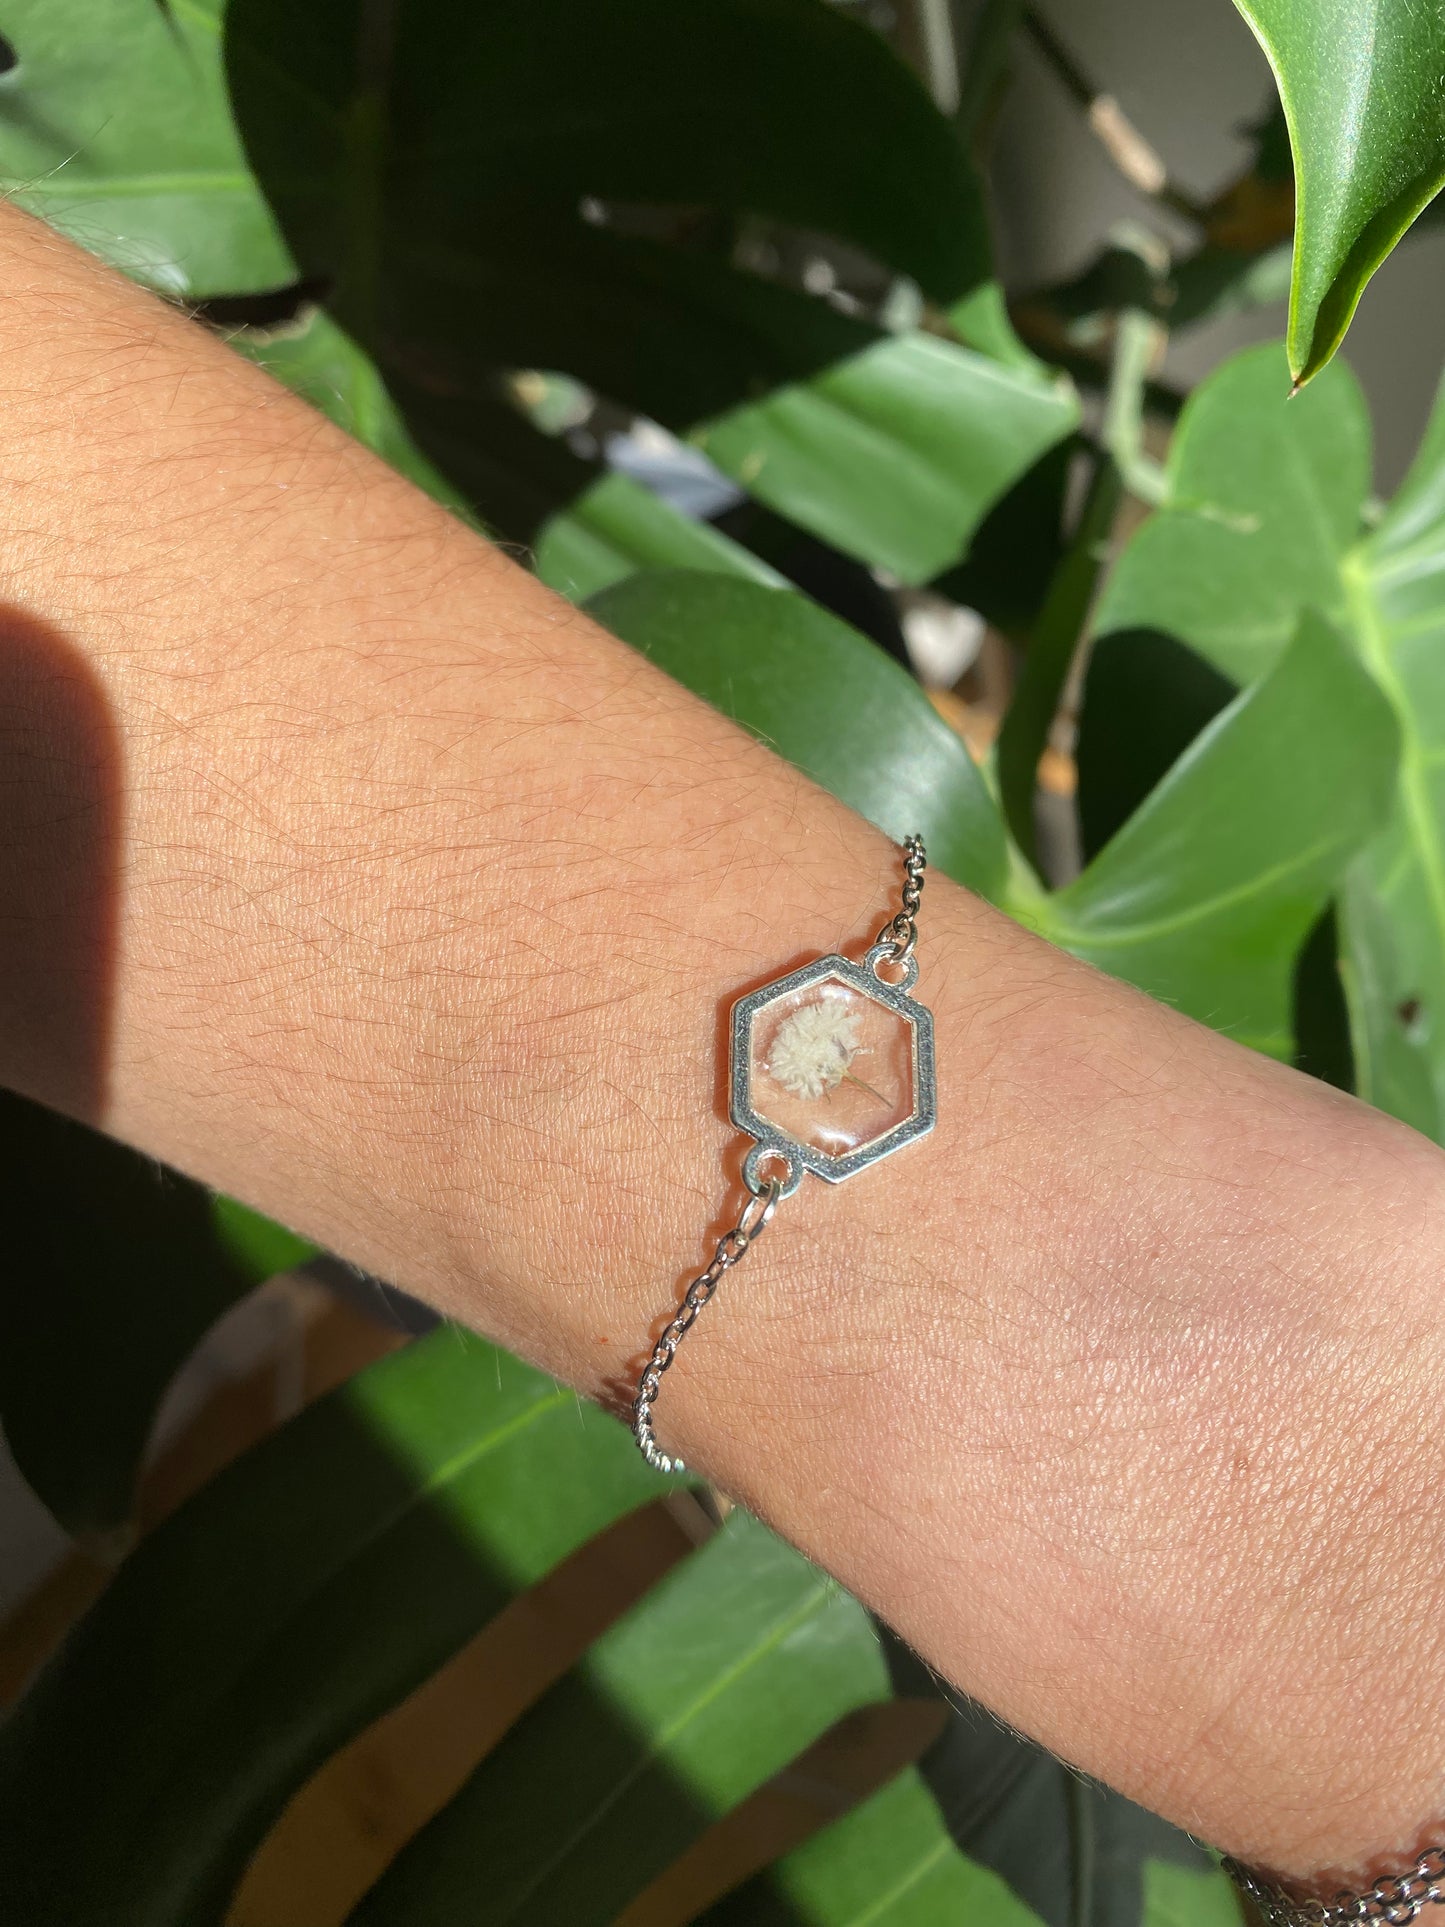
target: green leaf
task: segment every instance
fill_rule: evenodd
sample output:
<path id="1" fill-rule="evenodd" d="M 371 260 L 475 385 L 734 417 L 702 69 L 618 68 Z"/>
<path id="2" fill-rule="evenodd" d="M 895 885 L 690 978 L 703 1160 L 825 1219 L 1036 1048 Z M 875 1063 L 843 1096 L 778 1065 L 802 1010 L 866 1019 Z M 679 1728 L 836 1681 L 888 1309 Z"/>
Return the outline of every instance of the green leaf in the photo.
<path id="1" fill-rule="evenodd" d="M 667 1577 L 591 1649 L 585 1660 L 518 1723 L 438 1817 L 418 1835 L 350 1918 L 356 1927 L 406 1920 L 408 1927 L 439 1927 L 465 1916 L 484 1892 L 489 1923 L 524 1921 L 531 1927 L 604 1927 L 713 1821 L 779 1770 L 846 1712 L 889 1695 L 888 1678 L 876 1635 L 862 1606 L 746 1514 L 735 1509 L 720 1533 Z"/>
<path id="2" fill-rule="evenodd" d="M 573 601 L 583 601 L 640 570 L 677 568 L 737 575 L 772 587 L 782 586 L 783 578 L 759 558 L 706 523 L 694 521 L 627 476 L 613 473 L 594 484 L 564 512 L 550 519 L 541 530 L 534 551 L 534 568 L 544 582 Z"/>
<path id="3" fill-rule="evenodd" d="M 1091 644 L 1084 683 L 1076 749 L 1078 813 L 1086 862 L 1107 844 L 1200 733 L 1237 693 L 1236 685 L 1191 648 L 1162 631 L 1126 630 L 1100 637 Z"/>
<path id="4" fill-rule="evenodd" d="M 1065 513 L 1070 475 L 1079 446 L 1072 436 L 1054 446 L 1001 498 L 977 530 L 965 561 L 932 584 L 939 594 L 977 611 L 1014 641 L 1024 643 L 1040 617 L 1057 570 L 1066 552 Z"/>
<path id="5" fill-rule="evenodd" d="M 730 268 L 715 250 L 662 243 L 585 216 L 614 201 L 770 215 L 854 241 L 947 300 L 962 295 L 990 272 L 977 187 L 955 138 L 914 78 L 875 34 L 815 0 L 695 0 L 682 14 L 666 0 L 627 0 L 602 12 L 577 0 L 536 0 L 495 15 L 449 0 L 400 11 L 386 43 L 365 36 L 359 0 L 321 0 L 299 17 L 280 0 L 233 0 L 227 18 L 228 67 L 248 151 L 307 272 L 332 277 L 336 314 L 389 370 L 396 359 L 463 394 L 482 392 L 505 368 L 556 368 L 670 423 L 706 416 L 771 382 L 798 377 L 868 343 L 874 332 L 814 300 Z"/>
<path id="6" fill-rule="evenodd" d="M 661 571 L 633 576 L 591 600 L 589 613 L 688 687 L 750 730 L 897 841 L 919 830 L 937 867 L 986 896 L 997 897 L 1006 887 L 1006 853 L 1001 821 L 981 776 L 958 735 L 941 720 L 911 677 L 854 630 L 802 596 L 735 578 L 689 571 Z"/>
<path id="7" fill-rule="evenodd" d="M 1397 930 L 1394 918 L 1401 905 L 1382 894 L 1381 883 L 1394 873 L 1406 882 L 1417 867 L 1398 819 L 1390 825 L 1378 848 L 1350 867 L 1340 901 L 1342 951 L 1339 966 L 1348 1008 L 1356 1093 L 1439 1142 L 1445 1134 L 1445 1116 L 1434 1034 L 1440 1000 L 1439 961 L 1427 920 L 1403 906 L 1409 931 Z M 1387 856 L 1393 845 L 1397 855 L 1392 863 Z"/>
<path id="8" fill-rule="evenodd" d="M 615 1518 L 664 1489 L 615 1421 L 484 1342 L 447 1327 L 367 1370 L 236 1463 L 142 1544 L 0 1732 L 0 1892 L 31 1927 L 218 1927 L 240 1870 L 289 1797 L 330 1752 L 428 1676 L 507 1600 Z"/>
<path id="9" fill-rule="evenodd" d="M 210 1192 L 117 1143 L 11 1093 L 0 1093 L 0 1160 L 9 1190 L 6 1268 L 0 1287 L 0 1419 L 11 1450 L 28 1483 L 68 1530 L 103 1542 L 130 1518 L 138 1472 L 161 1400 L 175 1372 L 214 1321 L 263 1275 L 251 1259 L 241 1260 L 216 1224 Z"/>
<path id="10" fill-rule="evenodd" d="M 306 276 L 328 286 L 335 318 L 371 356 L 408 417 L 441 413 L 440 435 L 421 438 L 480 514 L 521 540 L 586 477 L 531 448 L 525 463 L 542 496 L 464 470 L 509 428 L 496 407 L 501 379 L 515 367 L 555 367 L 681 431 L 706 422 L 719 462 L 755 479 L 759 498 L 859 558 L 918 581 L 957 560 L 992 503 L 1078 417 L 1073 395 L 1018 347 L 994 284 L 980 194 L 961 141 L 880 37 L 817 0 L 693 0 L 684 17 L 665 0 L 628 0 L 601 13 L 577 0 L 537 0 L 497 18 L 449 0 L 400 11 L 390 37 L 369 36 L 361 0 L 322 0 L 299 16 L 279 0 L 234 0 L 225 13 L 227 73 L 248 156 L 287 237 L 283 245 L 239 148 L 217 62 L 221 0 L 124 0 L 88 25 L 96 0 L 43 11 L 31 1 L 16 26 L 21 65 L 0 83 L 16 175 L 85 242 L 172 293 L 240 293 Z M 695 204 L 730 219 L 761 214 L 847 239 L 918 282 L 988 354 L 920 335 L 894 340 L 812 298 L 730 267 L 723 248 L 667 243 L 587 218 L 601 203 L 650 204 L 664 232 Z M 342 366 L 356 351 L 313 326 L 297 348 L 271 342 L 256 352 L 443 499 L 459 505 L 392 418 L 382 389 Z M 141 215 L 128 197 L 144 180 L 149 198 Z M 774 409 L 753 399 L 783 383 Z"/>
<path id="11" fill-rule="evenodd" d="M 895 1927 L 954 1927 L 955 1921 L 1018 1919 L 1022 1903 L 1046 1927 L 1142 1927 L 1147 1865 L 1160 1860 L 1218 1878 L 1207 1854 L 1169 1822 L 1086 1778 L 974 1705 L 944 1694 L 951 1715 L 916 1771 L 802 1850 L 808 1885 L 794 1877 L 794 1859 L 737 1893 L 704 1927 L 778 1927 L 797 1919 L 790 1895 L 810 1905 L 826 1893 L 833 1912 L 818 1912 L 819 1922 L 857 1927 L 876 1918 Z M 902 1642 L 883 1634 L 895 1692 L 907 1698 L 936 1695 L 936 1679 Z M 973 1888 L 974 1906 L 959 1905 L 967 1889 L 940 1841 L 953 1838 Z M 980 1876 L 1002 1882 L 978 1906 Z"/>
<path id="12" fill-rule="evenodd" d="M 227 337 L 231 345 L 305 399 L 397 470 L 473 526 L 480 526 L 467 500 L 417 447 L 373 362 L 326 312 L 312 308 L 299 325 L 272 332 L 240 330 Z"/>
<path id="13" fill-rule="evenodd" d="M 227 23 L 231 81 L 249 152 L 305 271 L 332 282 L 334 312 L 372 354 L 411 415 L 396 373 L 445 404 L 491 396 L 508 369 L 556 369 L 680 432 L 697 427 L 714 459 L 791 520 L 863 559 L 919 581 L 958 558 L 987 508 L 1078 416 L 1072 392 L 1021 353 L 999 317 L 986 337 L 1010 365 L 926 335 L 892 339 L 824 302 L 731 266 L 726 241 L 682 243 L 681 205 L 776 218 L 858 243 L 936 297 L 983 313 L 992 273 L 976 180 L 955 134 L 879 36 L 815 0 L 633 0 L 600 11 L 577 0 L 535 0 L 498 18 L 450 0 L 401 11 L 383 57 L 359 32 L 356 0 L 308 8 L 303 31 L 282 0 L 233 0 Z"/>
<path id="14" fill-rule="evenodd" d="M 1246 682 L 1269 667 L 1293 635 L 1301 609 L 1311 605 L 1338 624 L 1348 616 L 1340 561 L 1357 536 L 1370 474 L 1370 421 L 1357 384 L 1345 365 L 1339 363 L 1291 400 L 1283 352 L 1271 344 L 1235 356 L 1196 391 L 1184 410 L 1169 453 L 1166 504 L 1136 535 L 1120 560 L 1097 611 L 1095 633 L 1153 627 L 1191 644 L 1237 682 Z"/>
<path id="15" fill-rule="evenodd" d="M 627 0 L 601 11 L 580 0 L 543 0 L 482 11 L 453 0 L 397 11 L 388 43 L 366 34 L 357 0 L 318 0 L 299 15 L 276 0 L 231 0 L 227 44 L 250 152 L 273 189 L 289 230 L 346 275 L 353 299 L 370 300 L 363 286 L 398 246 L 460 233 L 459 219 L 509 202 L 517 187 L 559 209 L 594 200 L 762 214 L 849 240 L 916 280 L 938 302 L 955 301 L 987 276 L 987 240 L 979 191 L 963 150 L 915 77 L 873 32 L 817 0 L 692 0 L 683 13 L 667 0 Z"/>
<path id="16" fill-rule="evenodd" d="M 1439 1140 L 1445 1132 L 1445 680 L 1445 402 L 1438 402 L 1411 474 L 1377 530 L 1363 538 L 1358 531 L 1368 475 L 1367 424 L 1352 377 L 1337 363 L 1281 411 L 1266 400 L 1274 349 L 1254 350 L 1226 365 L 1192 398 L 1171 465 L 1170 503 L 1138 533 L 1122 558 L 1100 612 L 1100 629 L 1154 628 L 1172 632 L 1238 680 L 1257 675 L 1275 659 L 1289 626 L 1306 606 L 1324 609 L 1344 629 L 1395 712 L 1400 734 L 1399 780 L 1389 820 L 1346 874 L 1340 908 L 1344 979 L 1359 1094 Z"/>
<path id="17" fill-rule="evenodd" d="M 277 288 L 293 280 L 295 268 L 242 152 L 231 118 L 220 58 L 220 0 L 74 0 L 9 0 L 3 24 L 18 64 L 0 79 L 0 190 L 128 273 L 169 295 L 190 298 Z"/>
<path id="18" fill-rule="evenodd" d="M 945 316 L 952 331 L 962 343 L 1003 365 L 1012 367 L 1036 380 L 1049 366 L 1027 348 L 1014 329 L 1004 291 L 995 279 L 982 283 L 966 297 L 950 305 Z M 1055 370 L 1055 384 L 1063 387 Z"/>
<path id="19" fill-rule="evenodd" d="M 1288 341 L 1291 373 L 1305 383 L 1326 365 L 1343 339 L 1365 284 L 1445 181 L 1445 19 L 1437 8 L 1400 0 L 1235 0 L 1263 47 L 1275 74 L 1289 129 L 1296 179 L 1296 227 Z"/>
<path id="20" fill-rule="evenodd" d="M 1278 1056 L 1290 1055 L 1292 975 L 1296 953 L 1354 854 L 1384 819 L 1390 805 L 1398 741 L 1396 721 L 1373 679 L 1330 624 L 1311 614 L 1276 667 L 1216 718 L 1072 886 L 1043 901 L 1037 918 L 1044 935 L 1244 1043 Z"/>
<path id="21" fill-rule="evenodd" d="M 734 409 L 696 431 L 693 438 L 715 463 L 754 496 L 849 554 L 918 585 L 960 560 L 984 517 L 1039 458 L 1073 431 L 1079 416 L 1072 388 L 1040 370 L 1004 364 L 932 336 L 915 334 L 884 341 L 801 383 L 783 387 L 759 403 Z"/>
<path id="22" fill-rule="evenodd" d="M 1340 928 L 1336 905 L 1332 903 L 1311 930 L 1296 960 L 1294 987 L 1295 1068 L 1347 1092 L 1356 1092 L 1357 1073 L 1340 951 Z"/>
<path id="23" fill-rule="evenodd" d="M 1024 1738 L 999 1727 L 978 1708 L 957 1709 L 939 1744 L 927 1754 L 919 1769 L 938 1803 L 950 1833 L 964 1853 L 999 1876 L 1050 1927 L 1074 1927 L 1083 1920 L 1095 1927 L 1143 1927 L 1151 1869 L 1161 1863 L 1224 1885 L 1203 1851 L 1180 1830 L 1108 1788 L 1081 1778 L 1075 1771 Z"/>
<path id="24" fill-rule="evenodd" d="M 1227 1877 L 1221 1872 L 1189 1868 L 1162 1861 L 1148 1861 L 1145 1870 L 1145 1897 L 1143 1927 L 1241 1927 L 1240 1903 Z"/>
<path id="25" fill-rule="evenodd" d="M 319 1248 L 281 1225 L 233 1199 L 218 1194 L 212 1201 L 212 1216 L 217 1240 L 233 1266 L 256 1285 L 274 1276 L 300 1267 L 320 1255 Z"/>
<path id="26" fill-rule="evenodd" d="M 530 548 L 543 524 L 561 505 L 579 498 L 600 476 L 599 464 L 578 457 L 566 443 L 542 432 L 518 410 L 504 388 L 466 395 L 434 390 L 399 364 L 388 365 L 385 382 L 414 440 L 429 461 L 452 483 L 485 527 L 517 545 Z"/>
<path id="27" fill-rule="evenodd" d="M 1352 868 L 1342 904 L 1346 983 L 1360 1094 L 1438 1139 L 1445 1124 L 1445 395 L 1443 389 L 1412 470 L 1379 528 L 1346 560 L 1344 573 L 1353 625 L 1364 660 L 1392 701 L 1403 733 L 1397 803 L 1387 826 Z"/>
<path id="28" fill-rule="evenodd" d="M 993 1873 L 965 1858 L 953 1843 L 919 1774 L 908 1770 L 858 1808 L 701 1916 L 694 1927 L 795 1927 L 802 1920 L 814 1927 L 960 1927 L 960 1923 L 987 1922 L 989 1927 L 1037 1927 L 1038 1918 Z"/>

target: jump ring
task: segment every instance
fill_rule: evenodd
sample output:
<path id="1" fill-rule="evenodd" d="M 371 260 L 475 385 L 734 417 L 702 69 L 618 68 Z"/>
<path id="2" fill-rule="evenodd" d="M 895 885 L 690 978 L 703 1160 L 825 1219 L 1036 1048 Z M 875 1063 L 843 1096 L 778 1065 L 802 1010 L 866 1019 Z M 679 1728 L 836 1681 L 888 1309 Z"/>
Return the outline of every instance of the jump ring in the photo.
<path id="1" fill-rule="evenodd" d="M 879 982 L 906 995 L 912 991 L 917 982 L 919 971 L 918 958 L 913 954 L 899 959 L 889 942 L 881 942 L 874 945 L 868 952 L 864 960 L 864 967 L 872 972 Z M 878 966 L 890 962 L 899 962 L 903 974 L 895 984 L 881 975 Z"/>
<path id="2" fill-rule="evenodd" d="M 759 1143 L 752 1146 L 744 1161 L 742 1176 L 747 1189 L 758 1199 L 766 1196 L 773 1182 L 778 1185 L 778 1199 L 790 1198 L 800 1187 L 805 1172 L 801 1162 L 789 1157 L 786 1152 L 774 1146 Z M 763 1168 L 766 1163 L 781 1165 L 784 1169 L 781 1178 L 765 1175 Z"/>

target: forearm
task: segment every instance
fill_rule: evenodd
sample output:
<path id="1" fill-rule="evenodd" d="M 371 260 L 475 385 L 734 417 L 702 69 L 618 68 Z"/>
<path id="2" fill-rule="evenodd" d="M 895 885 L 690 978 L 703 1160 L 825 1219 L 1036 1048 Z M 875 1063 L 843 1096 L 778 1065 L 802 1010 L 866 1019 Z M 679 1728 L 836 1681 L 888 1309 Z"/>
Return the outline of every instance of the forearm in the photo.
<path id="1" fill-rule="evenodd" d="M 450 1310 L 594 1394 L 631 1379 L 652 1328 L 738 1198 L 718 1071 L 721 1017 L 733 995 L 806 957 L 869 937 L 891 907 L 897 859 L 878 835 L 539 586 L 229 351 L 0 207 L 8 291 L 0 315 L 7 756 L 0 768 L 0 1076 L 238 1194 Z M 1425 1528 L 1443 1468 L 1429 1399 L 1440 1355 L 1441 1155 L 1401 1127 L 1234 1046 L 1061 956 L 937 879 L 926 894 L 920 993 L 936 1010 L 941 1118 L 933 1136 L 846 1187 L 806 1186 L 721 1294 L 668 1377 L 660 1433 L 854 1587 L 950 1677 L 1071 1758 L 1222 1844 L 1290 1870 L 1352 1861 L 1439 1818 L 1445 1767 L 1432 1631 L 1444 1602 Z"/>

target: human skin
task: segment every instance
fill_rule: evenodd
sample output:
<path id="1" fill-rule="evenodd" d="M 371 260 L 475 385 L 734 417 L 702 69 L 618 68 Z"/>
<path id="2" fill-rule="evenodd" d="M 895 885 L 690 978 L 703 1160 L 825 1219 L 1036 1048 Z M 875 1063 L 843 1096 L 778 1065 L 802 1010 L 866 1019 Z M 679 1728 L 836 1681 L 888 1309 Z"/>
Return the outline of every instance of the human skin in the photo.
<path id="1" fill-rule="evenodd" d="M 824 951 L 862 952 L 897 901 L 900 856 L 880 835 L 570 607 L 199 327 L 0 203 L 0 662 L 0 1079 L 228 1190 L 613 1404 L 744 1195 L 719 1080 L 723 1016 L 733 997 Z M 919 994 L 936 1012 L 940 1120 L 934 1134 L 842 1187 L 806 1183 L 719 1292 L 662 1385 L 658 1435 L 876 1607 L 938 1671 L 1071 1761 L 1245 1859 L 1323 1887 L 1403 1864 L 1445 1811 L 1440 1655 L 1445 1583 L 1432 1534 L 1445 1459 L 1433 1398 L 1445 1359 L 1445 1156 L 1405 1126 L 1204 1029 L 1048 946 L 935 874 L 922 900 Z"/>

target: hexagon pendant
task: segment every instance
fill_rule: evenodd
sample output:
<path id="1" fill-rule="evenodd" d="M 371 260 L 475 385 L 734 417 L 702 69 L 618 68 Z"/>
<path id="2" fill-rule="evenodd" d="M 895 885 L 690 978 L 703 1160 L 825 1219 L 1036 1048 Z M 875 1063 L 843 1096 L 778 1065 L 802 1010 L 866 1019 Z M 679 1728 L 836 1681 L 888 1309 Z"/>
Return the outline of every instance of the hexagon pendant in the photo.
<path id="1" fill-rule="evenodd" d="M 937 1118 L 932 1014 L 910 995 L 918 964 L 910 957 L 900 984 L 887 983 L 871 967 L 888 952 L 877 944 L 862 966 L 835 954 L 824 957 L 740 998 L 732 1009 L 730 1113 L 734 1123 L 757 1141 L 745 1166 L 750 1184 L 768 1155 L 785 1157 L 791 1169 L 782 1194 L 795 1190 L 805 1170 L 836 1184 L 931 1131 Z"/>

